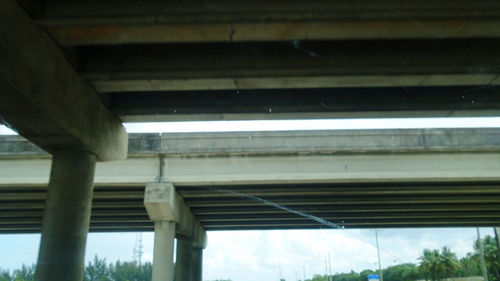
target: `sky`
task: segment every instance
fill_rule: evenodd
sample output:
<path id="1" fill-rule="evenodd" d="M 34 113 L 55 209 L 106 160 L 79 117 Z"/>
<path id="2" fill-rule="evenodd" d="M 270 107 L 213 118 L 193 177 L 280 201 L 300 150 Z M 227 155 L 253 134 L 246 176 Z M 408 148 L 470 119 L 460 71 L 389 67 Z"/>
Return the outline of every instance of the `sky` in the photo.
<path id="1" fill-rule="evenodd" d="M 374 231 L 370 229 L 358 230 L 328 229 L 323 230 L 226 231 L 218 231 L 208 232 L 208 243 L 203 255 L 203 280 L 230 279 L 234 281 L 252 281 L 256 280 L 269 281 L 279 280 L 280 276 L 290 281 L 303 278 L 305 268 L 306 279 L 315 274 L 325 274 L 325 260 L 330 255 L 332 273 L 377 269 L 377 255 Z M 382 267 L 408 262 L 416 263 L 424 248 L 437 249 L 447 245 L 460 258 L 473 251 L 472 245 L 476 237 L 476 228 L 415 228 L 411 229 L 379 229 L 379 241 Z M 92 260 L 95 254 L 109 262 L 134 260 L 133 252 L 139 233 L 90 233 L 87 240 L 86 263 Z M 18 268 L 23 264 L 31 264 L 36 261 L 40 234 L 0 235 L 0 269 L 11 270 Z M 146 232 L 142 234 L 143 252 L 142 261 L 152 261 L 154 236 L 152 232 Z M 481 228 L 481 236 L 493 235 L 493 228 Z"/>
<path id="2" fill-rule="evenodd" d="M 300 120 L 270 120 L 248 121 L 201 121 L 179 122 L 124 123 L 127 132 L 134 133 L 159 132 L 214 132 L 237 131 L 274 131 L 297 130 L 344 130 L 348 129 L 352 130 L 367 129 L 396 129 L 400 128 L 407 129 L 434 128 L 500 128 L 500 117 L 463 117 L 459 118 L 381 118 L 359 119 L 322 119 Z M 14 134 L 16 133 L 0 124 L 0 135 Z"/>
<path id="3" fill-rule="evenodd" d="M 377 269 L 377 253 L 375 243 L 374 230 L 361 230 L 327 229 L 322 230 L 253 231 L 221 231 L 208 233 L 208 245 L 204 252 L 203 263 L 203 280 L 230 279 L 234 281 L 277 280 L 281 277 L 290 280 L 302 279 L 305 271 L 306 278 L 310 278 L 314 274 L 325 274 L 325 259 L 330 255 L 332 273 Z M 246 131 L 307 130 L 365 129 L 422 128 L 464 128 L 477 127 L 500 128 L 500 117 L 484 118 L 403 118 L 379 119 L 305 120 L 259 121 L 219 121 L 152 123 L 130 123 L 125 125 L 128 132 L 201 132 Z M 419 229 L 384 229 L 379 231 L 380 251 L 382 267 L 408 262 L 416 263 L 424 248 L 435 249 L 448 245 L 460 258 L 473 251 L 472 245 L 476 235 L 476 228 L 421 228 Z M 87 242 L 86 263 L 92 259 L 94 255 L 104 258 L 109 262 L 133 260 L 133 250 L 138 237 L 138 233 L 90 233 Z M 31 264 L 36 261 L 40 235 L 0 235 L 0 268 L 10 270 L 18 268 L 23 264 Z M 143 261 L 151 261 L 153 254 L 153 232 L 142 233 Z M 493 228 L 481 228 L 482 235 L 493 235 Z M 0 126 L 0 134 L 16 134 L 4 126 Z"/>

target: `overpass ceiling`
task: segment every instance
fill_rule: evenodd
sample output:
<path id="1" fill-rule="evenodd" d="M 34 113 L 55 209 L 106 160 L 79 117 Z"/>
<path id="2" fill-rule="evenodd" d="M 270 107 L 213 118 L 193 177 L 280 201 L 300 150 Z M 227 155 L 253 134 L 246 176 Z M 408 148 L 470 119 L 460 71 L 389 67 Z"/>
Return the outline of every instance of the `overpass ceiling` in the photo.
<path id="1" fill-rule="evenodd" d="M 302 1 L 260 0 L 244 1 L 216 0 L 206 1 L 100 0 L 18 0 L 39 27 L 46 31 L 58 45 L 75 70 L 94 87 L 109 110 L 127 121 L 329 118 L 436 116 L 499 116 L 500 2 L 496 0 L 471 1 L 467 0 L 373 1 L 351 0 L 325 1 Z M 276 203 L 324 218 L 345 227 L 488 226 L 499 224 L 500 204 L 498 170 L 489 171 L 491 179 L 404 181 L 333 182 L 241 183 L 222 187 L 260 196 Z M 185 183 L 177 188 L 193 212 L 208 230 L 241 229 L 324 228 L 316 222 L 255 201 L 215 190 L 219 186 Z M 142 203 L 144 183 L 96 185 L 90 231 L 152 230 Z M 0 232 L 40 232 L 46 184 L 1 184 L 0 191 Z M 494 168 L 498 160 L 498 144 L 477 149 L 473 141 L 476 134 L 468 132 L 467 142 L 447 151 L 460 154 L 460 164 L 466 164 L 471 155 L 486 156 Z M 424 153 L 437 166 L 442 152 L 441 141 L 425 153 L 427 137 L 416 138 L 418 147 L 405 147 L 415 153 Z M 351 146 L 339 154 L 374 154 L 370 146 Z M 404 147 L 383 150 L 386 155 L 399 154 Z M 451 140 L 444 133 L 438 140 Z M 235 150 L 225 154 L 246 154 Z M 278 153 L 293 153 L 290 149 Z M 377 143 L 388 143 L 383 138 Z M 27 151 L 25 157 L 33 156 Z"/>
<path id="2" fill-rule="evenodd" d="M 126 121 L 150 121 L 330 118 L 433 116 L 498 116 L 498 101 L 500 55 L 496 47 L 500 45 L 500 4 L 494 0 L 471 1 L 457 0 L 434 1 L 428 0 L 402 2 L 394 0 L 372 1 L 351 0 L 331 1 L 315 0 L 304 5 L 303 1 L 235 1 L 220 0 L 179 2 L 148 0 L 73 1 L 49 0 L 42 1 L 18 0 L 37 25 L 44 29 L 57 42 L 72 65 L 97 91 L 109 109 Z"/>
<path id="3" fill-rule="evenodd" d="M 303 184 L 216 186 L 178 186 L 177 190 L 198 220 L 208 230 L 288 229 L 317 229 L 331 227 L 308 218 L 224 191 L 230 190 L 268 200 L 287 208 L 326 220 L 343 228 L 417 227 L 486 226 L 500 225 L 500 182 L 479 182 L 459 183 L 448 182 L 446 183 L 425 183 L 333 184 Z M 144 186 L 95 186 L 90 231 L 98 232 L 119 231 L 153 231 L 153 224 L 150 220 L 143 205 Z M 41 228 L 46 186 L 1 186 L 0 221 L 0 233 L 33 233 L 40 232 Z"/>

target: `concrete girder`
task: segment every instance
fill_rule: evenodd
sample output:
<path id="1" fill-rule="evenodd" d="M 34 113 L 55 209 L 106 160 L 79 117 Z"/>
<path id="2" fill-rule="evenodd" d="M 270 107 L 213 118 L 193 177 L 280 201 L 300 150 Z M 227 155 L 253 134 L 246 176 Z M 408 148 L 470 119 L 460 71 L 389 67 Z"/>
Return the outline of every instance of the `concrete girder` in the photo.
<path id="1" fill-rule="evenodd" d="M 500 151 L 500 128 L 435 128 L 433 129 L 379 129 L 357 130 L 318 130 L 296 131 L 230 132 L 202 133 L 171 133 L 165 134 L 153 133 L 129 134 L 129 156 L 131 161 L 139 161 L 137 157 L 147 157 L 160 154 L 166 157 L 187 156 L 201 156 L 254 155 L 313 154 L 317 153 L 324 154 L 351 154 L 372 153 L 379 154 L 412 153 L 472 152 L 480 153 Z M 0 159 L 35 159 L 48 158 L 47 154 L 20 136 L 0 136 Z M 146 163 L 137 164 L 137 169 L 141 169 Z M 108 165 L 99 162 L 98 166 L 104 166 Z M 149 167 L 152 171 L 158 166 Z"/>
<path id="2" fill-rule="evenodd" d="M 307 89 L 308 93 L 314 88 L 387 87 L 418 87 L 499 85 L 498 70 L 490 66 L 500 62 L 500 55 L 495 52 L 500 40 L 493 39 L 436 40 L 382 40 L 348 41 L 260 42 L 226 44 L 222 43 L 202 44 L 160 44 L 116 46 L 94 46 L 82 47 L 81 51 L 86 59 L 80 61 L 82 76 L 89 80 L 99 92 L 190 91 L 229 90 L 282 89 Z M 377 93 L 377 97 L 387 103 L 393 101 L 388 97 L 379 98 L 382 93 Z M 177 114 L 183 113 L 177 109 Z"/>
<path id="3" fill-rule="evenodd" d="M 500 180 L 500 153 L 429 153 L 427 154 L 361 155 L 278 155 L 272 156 L 254 155 L 199 157 L 171 157 L 163 159 L 163 172 L 162 181 L 174 182 L 178 185 L 209 185 L 303 183 L 342 182 L 368 183 L 373 182 L 414 182 L 419 183 L 457 181 L 467 183 L 480 181 L 489 182 Z M 95 184 L 102 186 L 109 185 L 142 186 L 158 179 L 159 157 L 144 157 L 106 163 L 98 163 L 96 171 Z M 15 159 L 0 161 L 0 186 L 27 185 L 47 185 L 50 168 L 50 159 Z"/>
<path id="4" fill-rule="evenodd" d="M 108 111 L 93 88 L 82 79 L 67 61 L 57 45 L 46 32 L 36 26 L 15 0 L 0 1 L 0 73 L 0 118 L 20 134 L 44 149 L 52 153 L 61 150 L 81 150 L 94 153 L 99 161 L 125 159 L 127 150 L 127 135 L 121 121 Z"/>
<path id="5" fill-rule="evenodd" d="M 50 0 L 39 10 L 37 19 L 61 45 L 68 45 L 189 42 L 213 42 L 297 40 L 366 39 L 381 38 L 387 39 L 404 38 L 445 38 L 496 37 L 500 36 L 499 5 L 494 1 L 432 1 L 428 0 L 403 2 L 392 0 L 369 2 L 359 1 L 312 1 L 306 5 L 299 1 L 239 1 L 237 5 L 231 1 L 221 0 L 211 1 L 209 5 L 202 1 L 195 1 L 184 4 L 147 0 L 138 5 L 133 1 L 73 1 L 69 4 L 59 0 Z"/>

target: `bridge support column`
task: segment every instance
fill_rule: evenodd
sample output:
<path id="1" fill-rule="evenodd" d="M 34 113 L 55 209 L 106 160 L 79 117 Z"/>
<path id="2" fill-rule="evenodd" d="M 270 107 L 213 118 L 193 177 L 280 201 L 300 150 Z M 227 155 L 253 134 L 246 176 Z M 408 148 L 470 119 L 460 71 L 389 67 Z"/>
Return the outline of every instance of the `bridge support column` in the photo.
<path id="1" fill-rule="evenodd" d="M 203 248 L 201 247 L 194 247 L 193 250 L 191 271 L 192 269 L 191 277 L 192 277 L 191 281 L 202 281 L 202 273 L 203 253 Z"/>
<path id="2" fill-rule="evenodd" d="M 171 281 L 174 276 L 174 270 L 172 261 L 173 255 L 173 245 L 175 233 L 178 233 L 177 256 L 177 264 L 175 270 L 175 281 L 188 281 L 192 280 L 193 272 L 192 266 L 194 261 L 193 256 L 194 248 L 206 246 L 206 232 L 193 215 L 182 199 L 176 192 L 172 183 L 159 183 L 150 183 L 146 185 L 144 203 L 149 216 L 155 223 L 155 244 L 153 266 L 153 281 Z M 196 272 L 197 276 L 201 277 L 201 273 Z M 201 261 L 195 266 L 201 265 Z"/>
<path id="3" fill-rule="evenodd" d="M 194 248 L 193 247 L 193 240 L 189 238 L 177 237 L 177 250 L 175 272 L 175 281 L 192 281 L 191 273 L 192 275 L 193 252 Z"/>
<path id="4" fill-rule="evenodd" d="M 83 281 L 85 247 L 90 217 L 96 156 L 92 153 L 81 151 L 60 151 L 54 153 L 53 158 L 47 196 L 45 206 L 41 240 L 35 277 L 36 281 L 52 281 L 56 280 L 75 281 Z"/>
<path id="5" fill-rule="evenodd" d="M 154 245 L 153 264 L 152 281 L 172 281 L 174 273 L 173 254 L 174 243 L 175 235 L 175 221 L 156 221 L 155 224 L 155 236 Z"/>

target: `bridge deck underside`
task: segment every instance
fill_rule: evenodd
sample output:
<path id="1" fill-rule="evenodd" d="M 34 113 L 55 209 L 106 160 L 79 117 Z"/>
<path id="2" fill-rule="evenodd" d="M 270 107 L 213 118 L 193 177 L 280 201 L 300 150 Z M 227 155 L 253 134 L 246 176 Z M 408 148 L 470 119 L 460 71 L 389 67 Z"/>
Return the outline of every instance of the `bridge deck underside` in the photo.
<path id="1" fill-rule="evenodd" d="M 202 186 L 178 186 L 177 190 L 193 213 L 207 230 L 295 229 L 315 229 L 331 227 L 304 216 L 262 202 L 248 196 L 260 198 L 297 212 L 323 219 L 344 228 L 407 227 L 487 226 L 500 225 L 500 193 L 499 182 L 481 182 L 461 183 L 445 182 L 447 183 L 333 184 Z M 150 220 L 143 205 L 144 186 L 96 186 L 90 226 L 90 231 L 98 232 L 121 231 L 153 231 L 153 224 Z M 46 186 L 5 186 L 0 188 L 0 233 L 40 233 L 46 190 Z"/>

